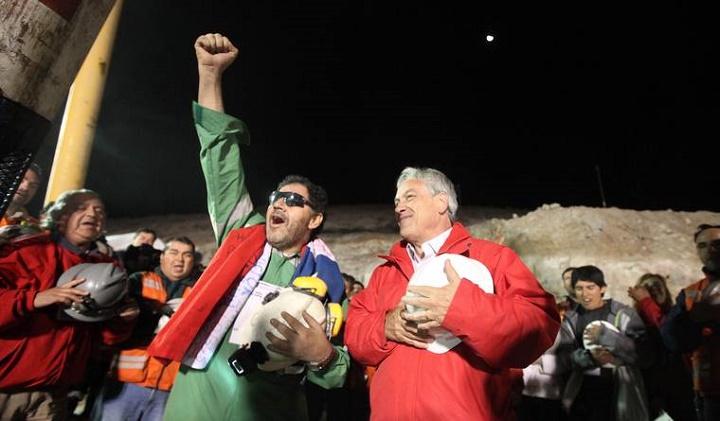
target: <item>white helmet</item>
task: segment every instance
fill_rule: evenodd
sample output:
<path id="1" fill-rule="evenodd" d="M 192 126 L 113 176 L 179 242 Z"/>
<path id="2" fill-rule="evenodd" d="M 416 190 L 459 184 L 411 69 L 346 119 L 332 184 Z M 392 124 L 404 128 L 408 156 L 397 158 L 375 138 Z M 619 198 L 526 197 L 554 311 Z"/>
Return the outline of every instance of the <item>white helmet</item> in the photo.
<path id="1" fill-rule="evenodd" d="M 336 324 L 338 331 L 342 320 L 342 311 L 331 319 L 322 300 L 327 290 L 327 286 L 323 280 L 317 277 L 298 277 L 293 282 L 291 286 L 281 289 L 276 293 L 270 293 L 265 297 L 263 302 L 242 325 L 239 330 L 238 339 L 241 346 L 230 358 L 229 363 L 238 375 L 253 371 L 257 368 L 263 371 L 275 371 L 288 368 L 299 361 L 266 348 L 270 343 L 266 336 L 266 332 L 270 332 L 278 337 L 285 338 L 269 321 L 274 318 L 287 325 L 287 323 L 280 315 L 281 311 L 286 311 L 308 327 L 301 313 L 306 310 L 319 324 L 325 322 L 328 333 L 332 333 Z"/>
<path id="2" fill-rule="evenodd" d="M 430 259 L 420 264 L 410 279 L 408 285 L 412 286 L 419 285 L 424 286 L 441 287 L 448 284 L 444 269 L 445 261 L 449 260 L 451 264 L 460 277 L 467 279 L 476 285 L 486 293 L 490 294 L 494 293 L 494 285 L 492 275 L 487 267 L 479 261 L 457 254 L 446 253 L 437 255 Z M 460 343 L 461 339 L 442 327 L 431 328 L 431 332 L 435 339 L 428 344 L 428 351 L 437 354 L 442 354 L 448 351 Z M 423 310 L 413 305 L 407 305 L 407 309 L 410 313 Z M 406 291 L 406 296 L 412 297 L 417 295 Z"/>
<path id="3" fill-rule="evenodd" d="M 81 303 L 74 303 L 68 307 L 64 308 L 64 312 L 71 317 L 80 321 L 93 322 L 107 320 L 117 314 L 117 306 L 126 295 L 128 288 L 128 278 L 125 271 L 112 263 L 84 263 L 72 267 L 64 272 L 60 277 L 57 285 L 60 286 L 77 278 L 86 278 L 85 282 L 79 284 L 76 288 L 90 292 Z"/>

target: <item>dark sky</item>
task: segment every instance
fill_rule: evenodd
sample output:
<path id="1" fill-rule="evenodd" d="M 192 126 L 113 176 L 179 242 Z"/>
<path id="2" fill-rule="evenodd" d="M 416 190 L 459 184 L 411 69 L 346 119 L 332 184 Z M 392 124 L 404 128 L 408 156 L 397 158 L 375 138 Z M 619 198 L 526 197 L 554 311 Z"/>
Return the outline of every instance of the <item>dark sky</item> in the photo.
<path id="1" fill-rule="evenodd" d="M 240 48 L 240 55 L 225 77 L 226 111 L 248 123 L 254 143 L 244 149 L 250 189 L 256 204 L 265 202 L 265 197 L 286 173 L 301 173 L 326 187 L 332 204 L 392 203 L 396 176 L 405 165 L 432 166 L 444 171 L 458 186 L 461 204 L 535 209 L 545 203 L 592 206 L 611 206 L 629 209 L 720 210 L 718 186 L 718 32 L 709 12 L 694 5 L 653 5 L 654 10 L 625 5 L 521 4 L 486 5 L 482 2 L 352 1 L 159 1 L 125 0 L 86 184 L 103 195 L 112 217 L 205 212 L 205 193 L 190 105 L 197 92 L 197 74 L 193 43 L 198 34 L 223 32 Z M 51 160 L 58 124 L 39 152 L 38 160 Z M 497 38 L 492 44 L 484 39 L 489 32 Z"/>

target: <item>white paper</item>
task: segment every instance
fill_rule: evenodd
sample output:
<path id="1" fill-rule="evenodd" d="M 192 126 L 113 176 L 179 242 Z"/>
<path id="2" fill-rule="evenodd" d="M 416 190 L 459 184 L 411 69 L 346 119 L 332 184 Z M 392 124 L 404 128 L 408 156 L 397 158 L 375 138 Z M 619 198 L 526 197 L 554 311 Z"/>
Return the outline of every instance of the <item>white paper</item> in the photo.
<path id="1" fill-rule="evenodd" d="M 282 287 L 268 283 L 260 280 L 252 293 L 245 303 L 233 324 L 232 331 L 229 342 L 235 344 L 240 345 L 239 337 L 240 328 L 262 304 L 263 300 L 270 293 L 278 292 Z"/>

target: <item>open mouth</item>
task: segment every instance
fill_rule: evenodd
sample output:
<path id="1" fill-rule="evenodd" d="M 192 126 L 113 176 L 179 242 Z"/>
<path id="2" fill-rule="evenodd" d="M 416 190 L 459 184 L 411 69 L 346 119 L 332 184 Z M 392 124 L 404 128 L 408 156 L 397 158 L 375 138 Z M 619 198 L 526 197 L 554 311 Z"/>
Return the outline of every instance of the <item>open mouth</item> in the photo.
<path id="1" fill-rule="evenodd" d="M 97 226 L 97 222 L 95 221 L 85 221 L 81 223 L 81 226 L 91 228 L 96 228 Z"/>
<path id="2" fill-rule="evenodd" d="M 277 214 L 273 214 L 270 218 L 270 224 L 271 226 L 275 226 L 284 224 L 286 220 L 284 216 Z"/>

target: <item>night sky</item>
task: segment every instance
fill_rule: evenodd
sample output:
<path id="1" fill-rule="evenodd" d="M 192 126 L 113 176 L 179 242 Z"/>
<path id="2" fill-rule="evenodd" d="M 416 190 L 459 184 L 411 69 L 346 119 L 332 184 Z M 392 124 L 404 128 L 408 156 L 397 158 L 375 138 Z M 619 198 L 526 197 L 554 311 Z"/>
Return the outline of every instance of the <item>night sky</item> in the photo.
<path id="1" fill-rule="evenodd" d="M 351 1 L 159 1 L 125 0 L 86 185 L 101 193 L 112 217 L 205 212 L 205 193 L 190 105 L 197 95 L 197 73 L 193 45 L 198 34 L 223 32 L 240 48 L 240 56 L 225 75 L 226 111 L 246 121 L 253 141 L 244 151 L 250 190 L 256 204 L 265 204 L 266 196 L 286 173 L 300 173 L 327 187 L 331 204 L 392 204 L 396 175 L 407 165 L 435 167 L 447 173 L 457 185 L 461 204 L 534 209 L 546 203 L 634 209 L 720 212 L 718 185 L 718 32 L 709 12 L 694 5 L 653 5 L 655 10 L 626 5 L 526 4 L 504 2 L 497 6 L 469 2 Z M 37 155 L 48 169 L 59 128 L 58 121 Z M 496 36 L 492 44 L 485 41 L 488 34 Z"/>

